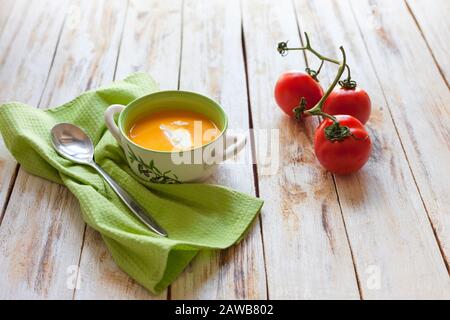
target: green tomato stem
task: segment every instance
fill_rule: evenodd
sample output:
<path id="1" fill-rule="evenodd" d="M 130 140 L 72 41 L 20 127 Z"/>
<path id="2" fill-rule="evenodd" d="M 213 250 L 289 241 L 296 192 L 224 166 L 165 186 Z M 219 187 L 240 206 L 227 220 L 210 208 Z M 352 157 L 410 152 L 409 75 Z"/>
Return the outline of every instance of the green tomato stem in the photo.
<path id="1" fill-rule="evenodd" d="M 306 45 L 303 47 L 289 48 L 287 45 L 287 41 L 278 43 L 278 52 L 282 55 L 286 55 L 288 51 L 308 51 L 315 55 L 319 59 L 322 61 L 322 62 L 318 70 L 314 74 L 316 81 L 322 67 L 324 61 L 339 65 L 342 64 L 338 60 L 322 55 L 311 46 L 308 34 L 305 32 Z M 351 79 L 351 71 L 349 66 L 350 65 L 346 64 L 344 65 L 347 70 L 347 75 L 346 79 L 342 82 L 341 86 L 349 88 L 353 88 L 356 87 L 356 82 Z"/>
<path id="2" fill-rule="evenodd" d="M 332 120 L 333 124 L 324 129 L 326 138 L 333 142 L 342 140 L 350 136 L 356 138 L 352 133 L 349 127 L 341 125 L 335 117 L 322 111 L 325 100 L 327 99 L 338 83 L 344 88 L 349 89 L 354 89 L 356 86 L 356 82 L 351 79 L 351 74 L 350 69 L 346 62 L 346 54 L 344 49 L 341 45 L 340 49 L 342 56 L 342 62 L 322 55 L 311 47 L 308 35 L 305 32 L 306 43 L 305 47 L 295 48 L 288 48 L 287 42 L 280 42 L 278 45 L 278 51 L 281 55 L 285 55 L 290 50 L 304 50 L 309 51 L 315 55 L 321 60 L 321 64 L 317 72 L 307 68 L 308 73 L 317 81 L 317 77 L 323 65 L 324 61 L 327 61 L 339 65 L 338 71 L 333 81 L 319 101 L 314 107 L 308 110 L 305 110 L 306 101 L 303 96 L 300 102 L 300 106 L 294 109 L 297 118 L 300 118 L 304 114 L 324 117 Z M 340 79 L 347 68 L 347 78 L 341 81 Z"/>
<path id="3" fill-rule="evenodd" d="M 328 114 L 322 112 L 322 108 L 325 101 L 331 93 L 339 81 L 345 69 L 346 63 L 346 56 L 344 48 L 341 46 L 339 49 L 341 50 L 342 56 L 342 61 L 339 65 L 338 71 L 331 85 L 330 85 L 325 93 L 319 101 L 314 107 L 310 109 L 305 111 L 305 113 L 307 113 L 311 115 L 321 115 L 330 118 Z M 336 120 L 333 116 L 333 121 L 336 122 Z"/>

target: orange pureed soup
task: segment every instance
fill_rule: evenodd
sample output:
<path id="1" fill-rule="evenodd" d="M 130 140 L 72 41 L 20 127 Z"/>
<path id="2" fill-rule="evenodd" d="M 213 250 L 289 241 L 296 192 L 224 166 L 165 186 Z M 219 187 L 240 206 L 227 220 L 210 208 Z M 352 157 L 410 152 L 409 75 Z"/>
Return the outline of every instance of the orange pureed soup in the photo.
<path id="1" fill-rule="evenodd" d="M 206 144 L 212 141 L 220 135 L 220 131 L 215 123 L 206 116 L 202 114 L 188 110 L 168 109 L 169 110 L 156 111 L 140 118 L 133 123 L 130 128 L 128 134 L 129 138 L 135 143 L 144 148 L 161 151 L 172 151 L 189 150 Z"/>

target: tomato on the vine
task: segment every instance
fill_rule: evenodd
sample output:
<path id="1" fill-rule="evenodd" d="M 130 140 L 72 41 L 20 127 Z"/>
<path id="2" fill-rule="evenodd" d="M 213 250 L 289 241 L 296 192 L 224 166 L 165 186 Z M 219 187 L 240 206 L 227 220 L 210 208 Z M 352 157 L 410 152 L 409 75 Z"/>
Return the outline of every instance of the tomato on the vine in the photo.
<path id="1" fill-rule="evenodd" d="M 323 56 L 311 47 L 308 35 L 305 33 L 306 43 L 304 47 L 290 48 L 287 41 L 278 43 L 277 50 L 282 56 L 291 50 L 309 51 L 320 59 L 321 63 L 317 71 L 309 69 L 308 74 L 299 72 L 290 72 L 282 74 L 275 87 L 275 98 L 277 103 L 284 112 L 292 117 L 299 118 L 310 115 L 321 116 L 325 118 L 315 131 L 314 140 L 314 149 L 319 162 L 329 171 L 336 174 L 347 174 L 357 171 L 368 161 L 371 151 L 371 140 L 363 124 L 369 119 L 371 105 L 370 99 L 366 92 L 356 87 L 356 82 L 352 80 L 350 68 L 347 63 L 345 50 L 341 45 L 340 49 L 342 56 L 341 61 Z M 333 81 L 325 93 L 319 84 L 315 81 L 325 61 L 340 65 Z M 345 80 L 340 80 L 345 70 L 347 70 L 347 76 Z M 341 85 L 341 89 L 333 90 L 337 84 Z"/>
<path id="2" fill-rule="evenodd" d="M 333 173 L 340 174 L 347 174 L 352 173 L 360 169 L 368 161 L 371 151 L 371 141 L 369 136 L 362 123 L 354 117 L 347 115 L 335 115 L 338 125 L 330 119 L 325 119 L 318 127 L 315 132 L 314 141 L 314 147 L 316 155 L 320 163 L 328 170 Z"/>
<path id="3" fill-rule="evenodd" d="M 296 117 L 293 109 L 300 106 L 300 104 L 302 97 L 306 99 L 306 104 L 305 109 L 308 110 L 318 103 L 324 93 L 322 88 L 319 83 L 308 74 L 303 72 L 292 71 L 281 74 L 275 86 L 275 99 L 279 107 L 288 115 L 292 117 Z"/>
<path id="4" fill-rule="evenodd" d="M 369 95 L 362 89 L 358 87 L 354 88 L 348 88 L 343 87 L 336 89 L 334 89 L 326 99 L 322 111 L 325 113 L 332 115 L 350 115 L 358 119 L 363 125 L 367 122 L 369 118 L 371 110 L 371 101 Z"/>

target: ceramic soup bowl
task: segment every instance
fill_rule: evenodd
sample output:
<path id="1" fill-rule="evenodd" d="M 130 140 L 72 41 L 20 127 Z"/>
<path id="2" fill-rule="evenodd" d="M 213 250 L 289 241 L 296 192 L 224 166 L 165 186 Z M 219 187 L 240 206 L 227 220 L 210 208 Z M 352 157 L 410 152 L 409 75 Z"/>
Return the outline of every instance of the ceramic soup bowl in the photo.
<path id="1" fill-rule="evenodd" d="M 235 135 L 227 134 L 228 119 L 226 114 L 219 104 L 207 97 L 196 93 L 184 91 L 161 91 L 144 96 L 133 101 L 126 106 L 117 104 L 109 106 L 104 114 L 106 126 L 121 146 L 126 156 L 129 165 L 135 174 L 148 181 L 160 183 L 172 183 L 198 181 L 204 180 L 213 173 L 219 163 L 232 157 L 243 149 L 246 143 L 246 137 L 242 135 Z M 219 136 L 214 140 L 199 147 L 183 151 L 159 151 L 145 148 L 133 142 L 128 135 L 131 127 L 136 120 L 149 115 L 153 112 L 166 110 L 170 108 L 176 110 L 188 110 L 203 114 L 215 123 L 220 131 Z M 115 120 L 117 112 L 119 114 L 117 122 Z"/>

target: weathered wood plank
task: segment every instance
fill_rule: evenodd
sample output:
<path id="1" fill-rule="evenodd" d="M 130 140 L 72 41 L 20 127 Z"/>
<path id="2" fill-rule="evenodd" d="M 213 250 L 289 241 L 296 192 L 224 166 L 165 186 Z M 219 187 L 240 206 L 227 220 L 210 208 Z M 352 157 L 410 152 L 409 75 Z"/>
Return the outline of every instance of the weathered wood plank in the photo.
<path id="1" fill-rule="evenodd" d="M 181 25 L 181 0 L 172 0 L 163 2 L 157 1 L 140 0 L 130 2 L 128 6 L 126 21 L 121 42 L 120 54 L 117 64 L 116 79 L 125 78 L 130 73 L 140 71 L 149 73 L 159 82 L 162 89 L 177 89 L 180 55 Z M 76 291 L 75 299 L 105 298 L 112 299 L 166 299 L 167 291 L 158 296 L 152 296 L 145 289 L 135 282 L 114 263 L 98 233 L 88 227 L 80 263 L 80 269 L 83 273 L 81 289 Z"/>
<path id="2" fill-rule="evenodd" d="M 181 43 L 181 16 L 182 0 L 168 0 L 163 2 L 155 0 L 132 0 L 129 4 L 127 18 L 122 41 L 120 55 L 118 61 L 116 78 L 122 78 L 133 72 L 148 72 L 159 84 L 162 90 L 177 89 L 178 83 Z"/>
<path id="3" fill-rule="evenodd" d="M 450 81 L 450 40 L 449 42 L 450 26 L 450 2 L 446 0 L 435 0 L 431 2 L 424 0 L 406 0 L 411 12 L 416 20 L 423 35 L 428 43 L 433 54 L 446 80 L 448 85 Z"/>
<path id="4" fill-rule="evenodd" d="M 0 35 L 0 74 L 1 102 L 15 100 L 38 104 L 43 89 L 45 84 L 60 30 L 65 16 L 64 14 L 67 1 L 62 1 L 57 4 L 53 4 L 49 1 L 43 2 L 18 0 L 11 12 L 6 25 Z M 25 19 L 28 23 L 23 23 Z"/>
<path id="5" fill-rule="evenodd" d="M 241 36 L 241 18 L 239 1 L 235 0 L 208 1 L 184 0 L 183 17 L 183 38 L 180 80 L 180 89 L 194 91 L 207 95 L 221 103 L 229 117 L 231 128 L 247 131 L 249 124 L 244 63 Z M 171 287 L 171 299 L 263 299 L 267 298 L 262 242 L 258 220 L 240 244 L 230 249 L 218 252 L 206 251 L 200 253 L 187 269 Z M 217 174 L 208 181 L 228 186 L 250 194 L 255 194 L 252 165 L 249 161 L 242 163 L 230 163 L 222 164 Z M 243 160 L 246 154 L 241 154 L 239 159 Z"/>
<path id="6" fill-rule="evenodd" d="M 137 283 L 117 266 L 102 239 L 101 235 L 95 230 L 87 226 L 80 264 L 80 288 L 76 289 L 74 298 L 78 300 L 85 299 L 151 299 L 155 299 L 144 288 Z M 167 293 L 163 293 L 160 298 L 164 299 Z"/>
<path id="7" fill-rule="evenodd" d="M 0 231 L 0 240 L 3 259 L 0 262 L 0 267 L 3 271 L 0 275 L 1 290 L 0 294 L 10 298 L 48 298 L 69 299 L 73 298 L 74 270 L 78 265 L 83 238 L 84 224 L 77 201 L 66 188 L 33 176 L 20 169 Z M 112 80 L 122 27 L 125 15 L 126 1 L 90 1 L 86 0 L 72 3 L 64 28 L 41 104 L 45 106 L 55 105 L 68 100 L 85 89 L 99 85 Z M 51 20 L 61 13 L 52 12 L 54 14 L 38 21 Z M 56 2 L 51 2 L 42 10 L 48 12 Z M 45 42 L 45 38 L 36 42 L 40 45 Z M 29 64 L 24 68 L 32 68 Z M 29 40 L 34 43 L 34 37 Z"/>
<path id="8" fill-rule="evenodd" d="M 61 104 L 68 101 L 83 92 L 107 83 L 112 80 L 118 55 L 118 50 L 125 17 L 127 0 L 113 0 L 108 2 L 102 1 L 83 1 L 79 3 L 76 1 L 69 7 L 70 11 L 61 36 L 61 41 L 43 97 L 41 105 L 47 107 Z"/>
<path id="9" fill-rule="evenodd" d="M 337 2 L 326 0 L 309 1 L 305 0 L 294 0 L 301 31 L 309 31 L 314 45 L 320 52 L 330 56 L 339 57 L 339 46 L 344 44 L 354 79 L 369 92 L 372 102 L 372 116 L 367 125 L 374 145 L 372 157 L 365 167 L 356 174 L 346 177 L 336 176 L 336 184 L 359 278 L 363 298 L 439 298 L 444 296 L 447 285 L 447 275 L 423 206 L 406 159 L 383 93 L 366 51 L 363 40 L 355 24 L 348 2 Z M 324 68 L 322 80 L 326 86 L 334 76 L 336 68 Z"/>
<path id="10" fill-rule="evenodd" d="M 65 187 L 49 182 L 45 182 L 40 178 L 31 175 L 20 169 L 0 230 L 1 269 L 0 280 L 1 285 L 0 298 L 7 299 L 34 299 L 39 298 L 70 299 L 73 294 L 72 282 L 73 268 L 78 266 L 78 259 L 83 236 L 83 224 L 76 199 L 68 195 Z"/>
<path id="11" fill-rule="evenodd" d="M 291 299 L 312 298 L 345 298 L 358 299 L 359 295 L 352 259 L 338 202 L 332 176 L 320 168 L 313 154 L 312 139 L 314 123 L 298 124 L 284 116 L 276 105 L 273 98 L 273 87 L 278 76 L 288 69 L 303 69 L 303 58 L 292 54 L 282 59 L 276 51 L 276 46 L 279 41 L 290 39 L 292 43 L 298 43 L 298 32 L 292 5 L 290 1 L 243 1 L 243 16 L 245 43 L 247 56 L 250 98 L 253 121 L 255 129 L 278 129 L 280 137 L 279 144 L 279 157 L 279 171 L 274 175 L 259 175 L 260 196 L 265 200 L 262 216 L 262 221 L 269 293 L 271 299 L 287 298 Z"/>
<path id="12" fill-rule="evenodd" d="M 438 239 L 448 268 L 450 253 L 450 199 L 447 194 L 450 187 L 449 181 L 444 173 L 449 171 L 450 156 L 448 136 L 450 132 L 450 111 L 448 107 L 450 93 L 428 51 L 426 45 L 405 5 L 403 2 L 375 1 L 371 5 L 366 1 L 353 1 L 351 5 L 373 64 L 376 68 L 377 75 L 380 80 L 387 102 L 420 193 Z"/>
<path id="13" fill-rule="evenodd" d="M 60 30 L 64 19 L 64 9 L 66 2 L 62 1 L 52 6 L 47 6 L 49 2 L 29 1 L 3 1 L 1 7 L 1 18 L 5 23 L 0 32 L 0 103 L 14 100 L 18 100 L 37 106 L 45 84 Z M 0 222 L 4 212 L 5 204 L 16 177 L 17 164 L 5 147 L 2 139 L 0 137 Z M 22 23 L 25 18 L 27 23 Z"/>
<path id="14" fill-rule="evenodd" d="M 0 2 L 0 36 L 4 29 L 8 21 L 8 20 L 12 13 L 14 5 L 20 1 L 8 0 L 4 0 Z"/>

